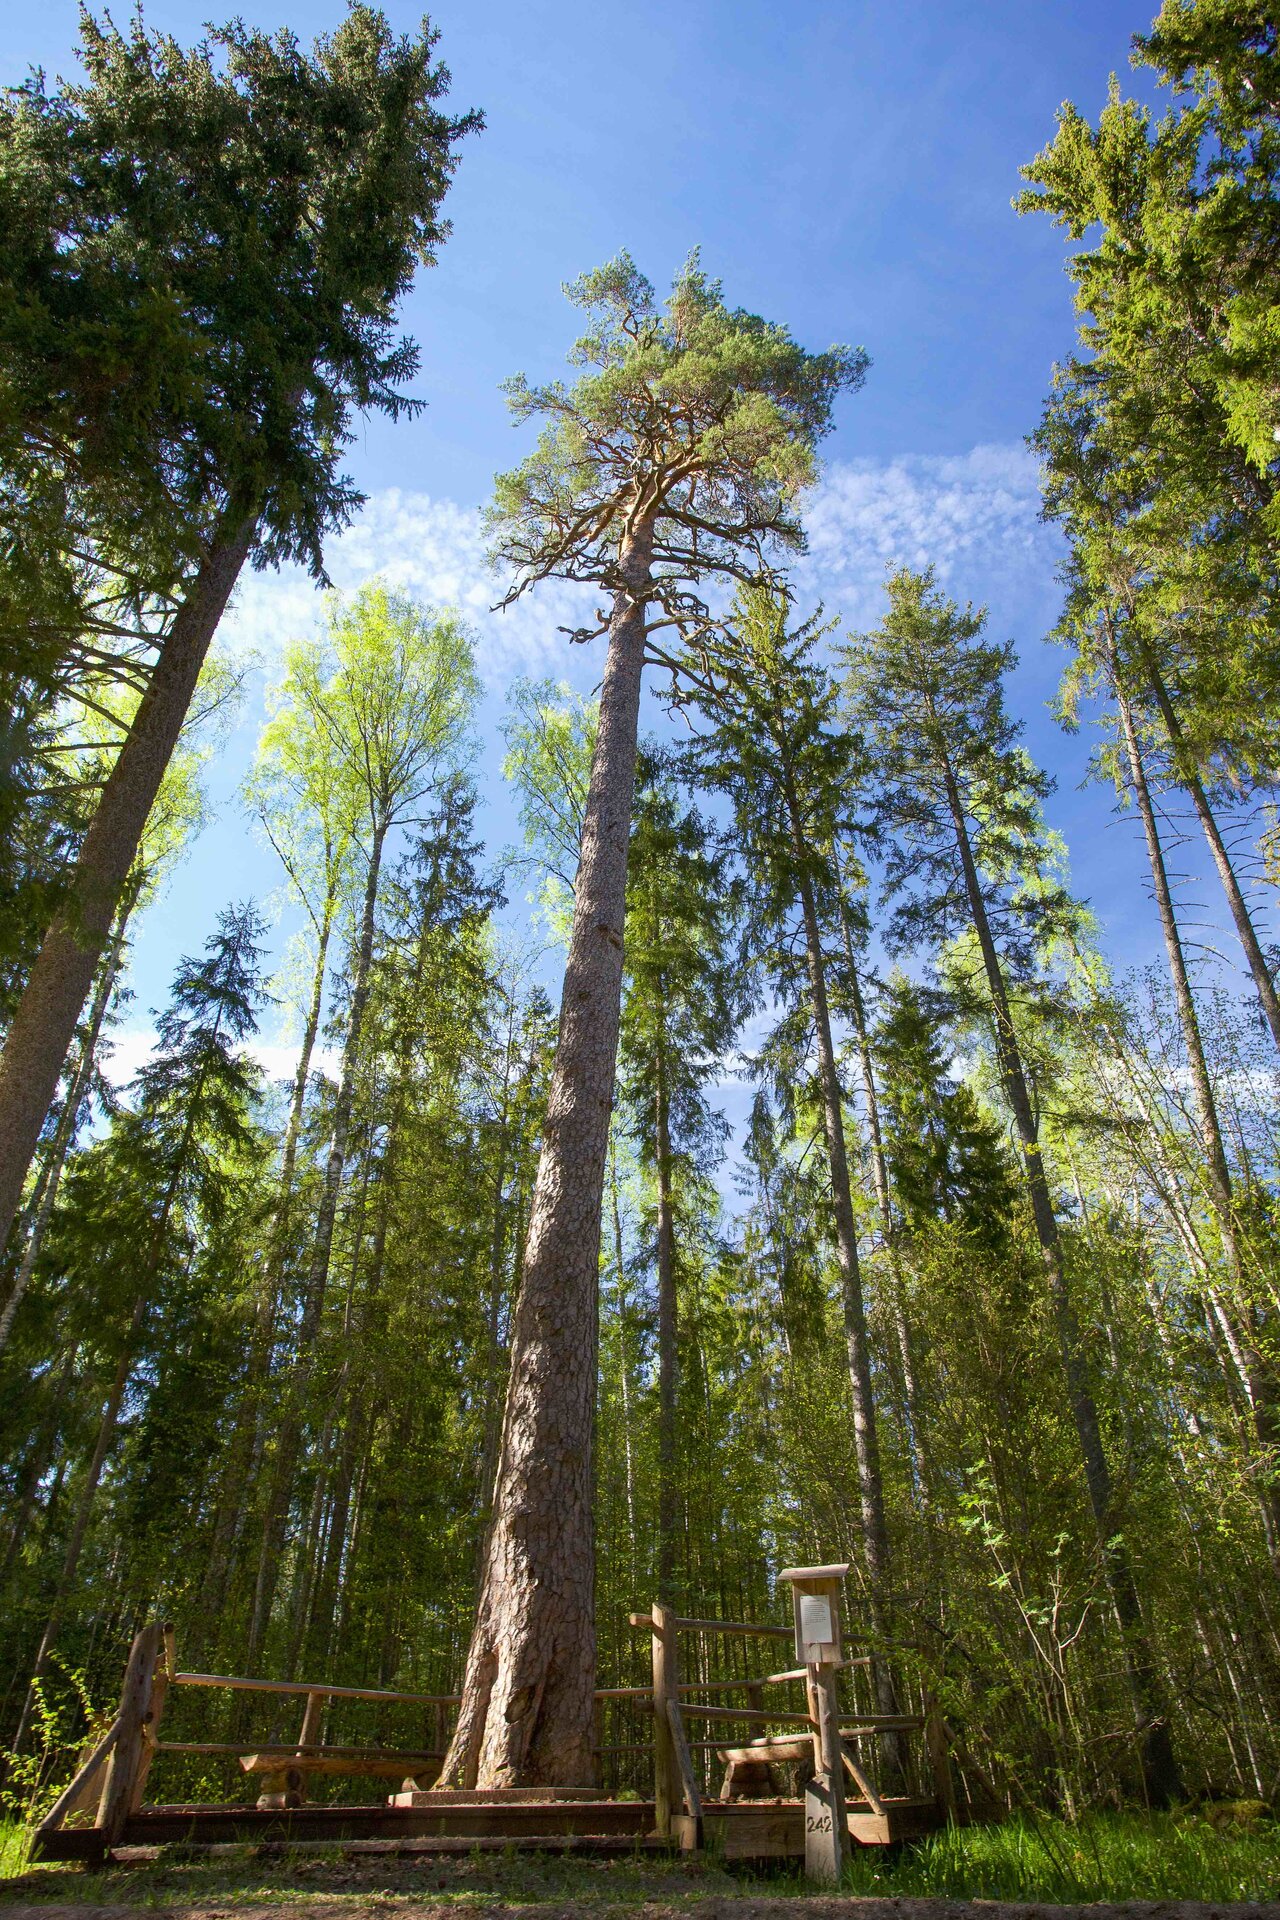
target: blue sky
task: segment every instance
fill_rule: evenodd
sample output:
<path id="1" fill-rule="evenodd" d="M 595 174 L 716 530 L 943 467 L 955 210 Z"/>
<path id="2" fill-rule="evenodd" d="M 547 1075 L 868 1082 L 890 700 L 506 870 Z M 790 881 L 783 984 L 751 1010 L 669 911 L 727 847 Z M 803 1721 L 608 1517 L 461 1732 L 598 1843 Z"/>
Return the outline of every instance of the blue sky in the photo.
<path id="1" fill-rule="evenodd" d="M 1132 827 L 1113 825 L 1105 795 L 1081 790 L 1089 738 L 1063 736 L 1046 710 L 1062 661 L 1041 639 L 1056 614 L 1055 537 L 1037 524 L 1035 471 L 1021 443 L 1036 421 L 1052 363 L 1072 342 L 1062 238 L 1046 222 L 1013 215 L 1019 168 L 1051 135 L 1056 106 L 1068 96 L 1093 115 L 1152 7 L 1045 0 L 958 7 L 931 0 L 784 8 L 719 0 L 674 6 L 448 0 L 434 13 L 457 107 L 482 107 L 488 130 L 468 143 L 448 207 L 455 233 L 405 306 L 405 323 L 422 347 L 420 421 L 362 427 L 349 462 L 370 507 L 331 553 L 334 579 L 347 586 L 379 569 L 474 615 L 488 694 L 482 716 L 486 838 L 495 851 L 515 833 L 497 776 L 502 691 L 514 671 L 563 672 L 589 687 L 600 663 L 558 638 L 556 593 L 537 596 L 511 618 L 491 617 L 476 520 L 494 472 L 520 453 L 498 387 L 508 374 L 556 372 L 575 329 L 560 283 L 626 246 L 659 287 L 694 245 L 734 302 L 786 322 L 805 344 L 860 343 L 873 358 L 864 392 L 842 402 L 824 484 L 811 506 L 814 551 L 803 584 L 855 626 L 875 620 L 886 563 L 935 561 L 950 592 L 991 603 L 993 632 L 1021 649 L 1012 695 L 1032 750 L 1060 780 L 1050 819 L 1067 836 L 1076 884 L 1098 911 L 1108 952 L 1128 963 L 1156 950 Z M 179 953 L 196 945 L 228 898 L 271 892 L 279 877 L 238 816 L 233 797 L 262 711 L 258 683 L 210 785 L 218 815 L 140 931 L 132 1025 L 143 1028 Z M 272 657 L 284 639 L 315 624 L 316 596 L 297 576 L 249 579 L 228 622 L 228 642 Z M 72 0 L 45 0 L 41 7 L 9 8 L 0 35 L 6 80 L 33 63 L 69 72 L 77 17 Z M 246 19 L 309 37 L 337 23 L 336 0 L 247 0 Z M 147 24 L 191 40 L 208 14 L 207 0 L 150 0 Z M 393 23 L 412 28 L 416 10 L 391 0 Z"/>

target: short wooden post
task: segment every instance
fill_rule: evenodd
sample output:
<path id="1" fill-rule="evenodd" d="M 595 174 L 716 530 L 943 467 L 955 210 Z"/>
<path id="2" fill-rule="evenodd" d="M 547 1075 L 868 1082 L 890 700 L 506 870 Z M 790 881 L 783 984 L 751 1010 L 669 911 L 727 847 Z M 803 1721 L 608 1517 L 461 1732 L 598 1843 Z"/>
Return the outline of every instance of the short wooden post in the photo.
<path id="1" fill-rule="evenodd" d="M 117 1844 L 133 1806 L 145 1745 L 145 1734 L 151 1716 L 154 1679 L 163 1649 L 163 1628 L 157 1623 L 143 1627 L 134 1638 L 124 1681 L 119 1718 L 119 1731 L 111 1756 L 97 1816 L 97 1826 L 108 1849 Z"/>
<path id="2" fill-rule="evenodd" d="M 326 1697 L 322 1692 L 312 1691 L 307 1694 L 302 1726 L 300 1731 L 297 1750 L 300 1755 L 309 1747 L 319 1744 L 326 1701 Z M 306 1795 L 306 1773 L 296 1769 L 296 1786 L 291 1778 L 290 1785 L 294 1787 L 297 1805 L 305 1804 Z"/>
<path id="3" fill-rule="evenodd" d="M 678 1790 L 678 1774 L 668 1703 L 679 1698 L 677 1635 L 674 1610 L 655 1602 L 652 1608 L 652 1649 L 655 1829 L 659 1835 L 670 1835 Z"/>
<path id="4" fill-rule="evenodd" d="M 805 1877 L 826 1884 L 839 1884 L 847 1855 L 848 1826 L 844 1784 L 844 1752 L 840 1734 L 836 1676 L 841 1657 L 839 1602 L 840 1583 L 848 1569 L 843 1565 L 783 1570 L 781 1578 L 792 1585 L 797 1659 L 804 1664 L 810 1715 L 815 1721 L 814 1750 L 816 1776 L 805 1791 Z"/>
<path id="5" fill-rule="evenodd" d="M 933 1777 L 936 1797 L 945 1814 L 948 1824 L 955 1824 L 957 1816 L 957 1803 L 954 1776 L 951 1763 L 950 1744 L 946 1724 L 936 1699 L 930 1697 L 926 1703 L 925 1740 L 928 1761 Z"/>

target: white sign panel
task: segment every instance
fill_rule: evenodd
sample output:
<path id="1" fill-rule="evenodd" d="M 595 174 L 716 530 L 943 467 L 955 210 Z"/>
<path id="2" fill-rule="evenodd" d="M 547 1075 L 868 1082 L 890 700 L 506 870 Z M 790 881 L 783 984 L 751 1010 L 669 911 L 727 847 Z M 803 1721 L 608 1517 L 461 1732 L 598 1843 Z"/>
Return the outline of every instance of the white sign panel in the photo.
<path id="1" fill-rule="evenodd" d="M 801 1639 L 807 1646 L 833 1642 L 835 1637 L 830 1596 L 809 1594 L 801 1594 L 799 1603 Z"/>

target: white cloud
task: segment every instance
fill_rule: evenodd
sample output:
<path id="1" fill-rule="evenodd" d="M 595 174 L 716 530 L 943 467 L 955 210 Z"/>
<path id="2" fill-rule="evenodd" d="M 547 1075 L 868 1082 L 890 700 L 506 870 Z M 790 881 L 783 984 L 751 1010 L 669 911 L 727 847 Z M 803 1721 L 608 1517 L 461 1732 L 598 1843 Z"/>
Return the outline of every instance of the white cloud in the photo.
<path id="1" fill-rule="evenodd" d="M 957 456 L 900 456 L 886 463 L 863 461 L 832 463 L 804 510 L 811 554 L 801 570 L 805 585 L 830 599 L 838 593 L 842 612 L 861 621 L 876 617 L 883 605 L 883 575 L 889 566 L 935 567 L 940 585 L 986 598 L 993 589 L 1033 574 L 1041 580 L 1052 570 L 1057 536 L 1038 521 L 1040 497 L 1036 461 L 1026 449 L 1013 445 L 986 445 Z"/>
<path id="2" fill-rule="evenodd" d="M 430 603 L 457 607 L 477 629 L 477 668 L 491 686 L 501 688 L 517 673 L 543 674 L 562 670 L 567 641 L 557 628 L 583 624 L 599 595 L 559 583 L 544 584 L 505 612 L 491 612 L 507 585 L 486 564 L 480 510 L 393 487 L 373 495 L 353 525 L 326 543 L 326 565 L 334 587 L 347 593 L 377 575 Z M 238 654 L 254 650 L 265 656 L 269 672 L 286 642 L 314 631 L 321 616 L 321 599 L 309 577 L 299 567 L 244 575 L 221 635 L 222 644 Z"/>
<path id="3" fill-rule="evenodd" d="M 126 1086 L 146 1063 L 155 1049 L 157 1034 L 153 1027 L 134 1027 L 112 1034 L 109 1052 L 103 1048 L 99 1063 L 106 1079 L 117 1090 Z M 269 1081 L 291 1080 L 296 1072 L 299 1054 L 299 1043 L 276 1043 L 254 1040 L 246 1050 L 263 1068 Z M 336 1080 L 341 1064 L 339 1051 L 319 1045 L 312 1053 L 311 1073 L 321 1072 Z"/>
<path id="4" fill-rule="evenodd" d="M 881 608 L 884 571 L 889 565 L 935 566 L 942 585 L 981 596 L 1033 572 L 1043 580 L 1053 565 L 1055 535 L 1038 523 L 1039 493 L 1035 458 L 1019 445 L 986 445 L 955 456 L 901 456 L 887 462 L 833 462 L 803 508 L 811 554 L 798 570 L 802 586 L 858 622 L 873 619 Z M 349 592 L 377 574 L 429 602 L 457 606 L 477 629 L 479 672 L 492 689 L 502 691 L 514 675 L 573 671 L 562 628 L 586 623 L 599 599 L 598 591 L 550 581 L 504 612 L 492 612 L 507 583 L 487 567 L 480 509 L 392 487 L 372 496 L 353 525 L 327 542 L 326 561 L 335 587 Z M 224 647 L 264 654 L 270 673 L 286 641 L 315 631 L 321 612 L 320 595 L 300 568 L 244 575 L 222 633 Z"/>

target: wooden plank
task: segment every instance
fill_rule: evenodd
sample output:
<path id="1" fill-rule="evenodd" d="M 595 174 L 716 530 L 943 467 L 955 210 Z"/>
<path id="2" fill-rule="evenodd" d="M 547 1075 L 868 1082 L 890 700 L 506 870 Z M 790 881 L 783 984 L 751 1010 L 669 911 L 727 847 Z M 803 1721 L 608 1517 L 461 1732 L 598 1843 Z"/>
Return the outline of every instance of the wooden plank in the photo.
<path id="1" fill-rule="evenodd" d="M 803 1736 L 773 1741 L 766 1740 L 739 1747 L 720 1747 L 713 1743 L 705 1743 L 714 1747 L 725 1762 L 733 1761 L 743 1764 L 755 1759 L 767 1762 L 777 1761 L 782 1762 L 804 1760 L 812 1755 L 812 1742 L 810 1738 Z"/>
<path id="2" fill-rule="evenodd" d="M 715 1620 L 690 1617 L 677 1617 L 674 1623 L 677 1630 L 734 1634 L 791 1640 L 794 1636 L 791 1628 L 763 1624 Z"/>
<path id="3" fill-rule="evenodd" d="M 808 1714 L 785 1711 L 770 1712 L 744 1708 L 721 1707 L 682 1700 L 681 1707 L 684 1715 L 709 1719 L 720 1719 L 738 1722 L 742 1721 L 793 1724 L 813 1727 L 815 1723 Z"/>
<path id="4" fill-rule="evenodd" d="M 457 1705 L 462 1696 L 401 1692 L 392 1690 L 351 1687 L 311 1682 L 284 1682 L 200 1673 L 179 1672 L 173 1676 L 174 1683 L 180 1685 L 228 1688 L 232 1690 L 299 1695 L 318 1693 L 327 1698 L 357 1699 L 399 1703 Z"/>
<path id="5" fill-rule="evenodd" d="M 443 1758 L 443 1750 L 401 1753 L 393 1749 L 317 1744 L 307 1748 L 291 1746 L 259 1747 L 256 1752 L 282 1759 L 308 1753 L 325 1753 L 353 1758 L 365 1755 L 375 1758 L 389 1758 L 398 1757 L 415 1760 L 437 1760 Z M 246 1741 L 236 1742 L 157 1742 L 157 1752 L 237 1755 L 245 1755 Z"/>
<path id="6" fill-rule="evenodd" d="M 727 1860 L 802 1858 L 804 1853 L 803 1809 L 800 1803 L 766 1804 L 740 1801 L 726 1804 L 710 1803 L 705 1810 L 704 1826 L 708 1841 Z"/>
<path id="7" fill-rule="evenodd" d="M 686 1812 L 700 1823 L 702 1818 L 702 1801 L 685 1734 L 680 1703 L 675 1696 L 667 1698 L 667 1712 Z"/>
<path id="8" fill-rule="evenodd" d="M 857 1734 L 882 1734 L 893 1727 L 907 1734 L 918 1734 L 925 1721 L 920 1713 L 860 1713 L 857 1718 L 845 1714 L 841 1721 L 841 1734 L 849 1741 Z"/>
<path id="9" fill-rule="evenodd" d="M 416 1808 L 465 1809 L 480 1807 L 532 1806 L 552 1806 L 563 1803 L 578 1805 L 587 1802 L 606 1802 L 610 1797 L 603 1788 L 577 1786 L 558 1788 L 539 1786 L 457 1789 L 434 1788 L 406 1790 L 394 1798 L 393 1805 Z"/>
<path id="10" fill-rule="evenodd" d="M 151 1623 L 137 1632 L 131 1650 L 121 1698 L 118 1734 L 111 1754 L 96 1823 L 108 1848 L 120 1839 L 124 1823 L 135 1810 L 134 1801 L 139 1769 L 144 1756 L 144 1731 L 150 1715 L 155 1672 L 163 1651 L 163 1627 Z"/>
<path id="11" fill-rule="evenodd" d="M 383 1804 L 352 1807 L 312 1805 L 279 1811 L 254 1808 L 150 1808 L 130 1818 L 121 1837 L 124 1844 L 207 1843 L 224 1841 L 254 1844 L 262 1840 L 342 1840 L 444 1836 L 512 1838 L 574 1833 L 639 1835 L 653 1830 L 653 1802 L 573 1801 L 410 1808 Z"/>
<path id="12" fill-rule="evenodd" d="M 340 1775 L 398 1778 L 437 1763 L 444 1756 L 437 1754 L 407 1755 L 361 1755 L 347 1756 L 318 1753 L 302 1754 L 287 1750 L 283 1753 L 260 1752 L 241 1756 L 239 1764 L 243 1772 L 254 1774 L 272 1774 L 285 1771 L 305 1774 Z"/>
<path id="13" fill-rule="evenodd" d="M 71 1781 L 40 1822 L 36 1830 L 39 1836 L 55 1832 L 94 1780 L 115 1745 L 120 1732 L 121 1720 L 118 1714 L 111 1726 L 86 1758 Z"/>

